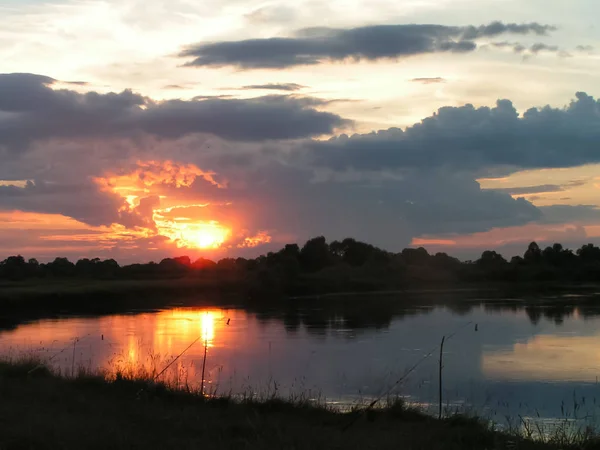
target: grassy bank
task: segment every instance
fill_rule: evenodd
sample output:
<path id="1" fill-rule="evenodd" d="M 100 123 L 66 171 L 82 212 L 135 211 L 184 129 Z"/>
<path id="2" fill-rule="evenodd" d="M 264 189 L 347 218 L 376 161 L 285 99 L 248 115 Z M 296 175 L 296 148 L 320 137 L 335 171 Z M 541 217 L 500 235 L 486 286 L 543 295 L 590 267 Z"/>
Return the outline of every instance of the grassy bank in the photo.
<path id="1" fill-rule="evenodd" d="M 379 411 L 340 413 L 309 401 L 295 401 L 217 398 L 207 399 L 192 391 L 171 390 L 164 385 L 142 380 L 115 379 L 107 380 L 98 375 L 81 374 L 73 378 L 63 378 L 42 367 L 32 371 L 34 363 L 0 364 L 0 449 L 154 449 L 334 449 L 447 449 L 451 450 L 516 448 L 528 450 L 573 449 L 600 449 L 597 441 L 590 438 L 575 444 L 533 442 L 520 436 L 498 433 L 480 421 L 459 416 L 439 421 L 405 407 L 398 401 Z"/>

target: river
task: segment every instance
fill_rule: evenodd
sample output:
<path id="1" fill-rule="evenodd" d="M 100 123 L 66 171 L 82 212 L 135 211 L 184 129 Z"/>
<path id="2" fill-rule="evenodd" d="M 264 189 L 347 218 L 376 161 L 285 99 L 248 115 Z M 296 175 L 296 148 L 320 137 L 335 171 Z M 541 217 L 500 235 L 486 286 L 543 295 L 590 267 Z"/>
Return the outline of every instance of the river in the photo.
<path id="1" fill-rule="evenodd" d="M 284 310 L 265 308 L 259 311 L 233 307 L 176 307 L 155 311 L 93 317 L 58 317 L 24 323 L 13 329 L 0 332 L 0 353 L 5 357 L 16 359 L 31 355 L 44 359 L 67 375 L 82 368 L 94 370 L 158 373 L 168 367 L 163 375 L 170 382 L 199 387 L 204 363 L 206 392 L 221 394 L 304 396 L 345 406 L 389 395 L 401 395 L 408 401 L 435 412 L 439 401 L 439 344 L 444 335 L 442 403 L 445 410 L 469 410 L 498 421 L 506 417 L 579 418 L 595 421 L 600 390 L 600 298 L 593 296 L 564 295 L 560 298 L 512 299 L 471 299 L 461 303 L 411 302 L 405 305 L 400 299 L 365 295 L 332 305 L 325 299 L 287 305 Z"/>

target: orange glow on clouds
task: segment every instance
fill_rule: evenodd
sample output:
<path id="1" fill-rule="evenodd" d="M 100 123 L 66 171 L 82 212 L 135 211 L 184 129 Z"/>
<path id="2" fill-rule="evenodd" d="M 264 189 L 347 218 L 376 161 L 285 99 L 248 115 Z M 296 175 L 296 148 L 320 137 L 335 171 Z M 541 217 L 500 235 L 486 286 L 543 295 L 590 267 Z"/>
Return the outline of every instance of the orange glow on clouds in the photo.
<path id="1" fill-rule="evenodd" d="M 0 225 L 3 230 L 9 230 L 13 229 L 18 230 L 76 230 L 90 228 L 74 219 L 58 214 L 47 214 L 30 212 L 16 211 L 0 211 Z"/>
<path id="2" fill-rule="evenodd" d="M 227 223 L 210 216 L 212 212 L 225 205 L 213 204 L 204 199 L 200 202 L 190 203 L 189 190 L 198 179 L 202 179 L 209 187 L 223 189 L 227 187 L 226 183 L 217 181 L 213 172 L 207 172 L 192 164 L 181 164 L 171 161 L 138 161 L 135 169 L 129 172 L 113 173 L 94 179 L 100 190 L 121 196 L 123 203 L 119 212 L 132 215 L 145 225 L 136 227 L 136 232 L 144 237 L 163 236 L 179 248 L 202 249 L 217 249 L 223 247 L 234 235 L 233 220 Z M 242 244 L 237 247 L 255 247 L 261 244 L 270 242 L 271 238 L 266 232 L 261 232 L 255 236 L 242 238 Z M 202 218 L 194 217 L 199 211 Z"/>
<path id="3" fill-rule="evenodd" d="M 456 245 L 456 241 L 443 239 L 437 239 L 417 238 L 413 238 L 411 245 L 416 246 L 438 245 L 441 246 L 452 246 Z"/>
<path id="4" fill-rule="evenodd" d="M 177 220 L 169 221 L 159 220 L 155 220 L 160 234 L 167 237 L 177 244 L 178 248 L 189 248 L 212 249 L 219 248 L 229 237 L 232 231 L 215 221 L 206 222 L 178 223 Z M 155 218 L 160 216 L 155 213 Z"/>
<path id="5" fill-rule="evenodd" d="M 213 184 L 221 187 L 225 187 L 214 180 L 215 172 L 206 172 L 192 164 L 180 164 L 170 161 L 165 161 L 161 162 L 157 161 L 137 161 L 137 168 L 130 173 L 116 174 L 109 174 L 107 177 L 94 179 L 101 186 L 112 192 L 122 192 L 124 197 L 128 195 L 138 198 L 140 193 L 150 193 L 150 188 L 155 185 L 162 185 L 173 186 L 177 188 L 191 186 L 198 176 Z"/>
<path id="6" fill-rule="evenodd" d="M 263 244 L 271 242 L 271 237 L 265 232 L 259 232 L 256 236 L 250 237 L 246 237 L 242 243 L 237 247 L 242 248 L 253 248 Z"/>

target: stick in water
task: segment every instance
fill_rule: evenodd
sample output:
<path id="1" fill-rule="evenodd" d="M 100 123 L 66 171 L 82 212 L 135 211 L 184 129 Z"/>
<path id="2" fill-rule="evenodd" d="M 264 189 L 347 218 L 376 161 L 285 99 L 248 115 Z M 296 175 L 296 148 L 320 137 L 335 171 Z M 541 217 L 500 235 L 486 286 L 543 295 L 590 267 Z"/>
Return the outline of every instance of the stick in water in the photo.
<path id="1" fill-rule="evenodd" d="M 174 363 L 188 350 L 198 341 L 200 340 L 202 336 L 200 336 L 197 338 L 185 349 L 172 361 L 159 373 L 154 377 L 154 381 L 155 380 L 161 376 L 170 366 Z"/>
<path id="2" fill-rule="evenodd" d="M 442 416 L 442 386 L 443 364 L 443 352 L 444 344 L 446 337 L 444 336 L 443 335 L 440 346 L 439 370 L 439 408 L 438 419 L 441 420 Z"/>
<path id="3" fill-rule="evenodd" d="M 207 348 L 208 340 L 206 337 L 205 342 L 204 353 L 202 369 L 201 389 L 200 392 L 201 397 L 204 397 L 204 386 L 205 370 L 207 354 Z"/>

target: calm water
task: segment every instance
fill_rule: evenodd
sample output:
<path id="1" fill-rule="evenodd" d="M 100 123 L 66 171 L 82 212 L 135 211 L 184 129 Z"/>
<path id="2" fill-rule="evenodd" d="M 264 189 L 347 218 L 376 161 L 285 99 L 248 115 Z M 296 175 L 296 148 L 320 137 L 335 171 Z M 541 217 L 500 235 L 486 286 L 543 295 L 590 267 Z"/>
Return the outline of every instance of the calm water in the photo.
<path id="1" fill-rule="evenodd" d="M 38 321 L 0 332 L 0 351 L 4 356 L 41 355 L 67 374 L 75 367 L 103 368 L 109 371 L 146 369 L 160 371 L 177 355 L 196 341 L 166 373 L 167 378 L 199 386 L 205 342 L 207 346 L 206 380 L 209 390 L 236 393 L 301 393 L 324 397 L 327 401 L 346 404 L 383 395 L 417 362 L 424 361 L 393 391 L 423 405 L 437 408 L 439 343 L 442 337 L 454 334 L 444 345 L 444 404 L 452 408 L 463 406 L 495 418 L 518 414 L 557 417 L 573 414 L 594 418 L 600 405 L 600 303 L 586 298 L 583 307 L 579 298 L 566 296 L 561 300 L 536 301 L 536 307 L 526 307 L 518 301 L 488 303 L 477 301 L 446 306 L 403 307 L 389 299 L 368 298 L 354 299 L 351 303 L 323 309 L 318 302 L 281 311 L 252 312 L 241 309 L 200 308 L 176 308 L 156 312 L 87 318 L 75 317 Z"/>

